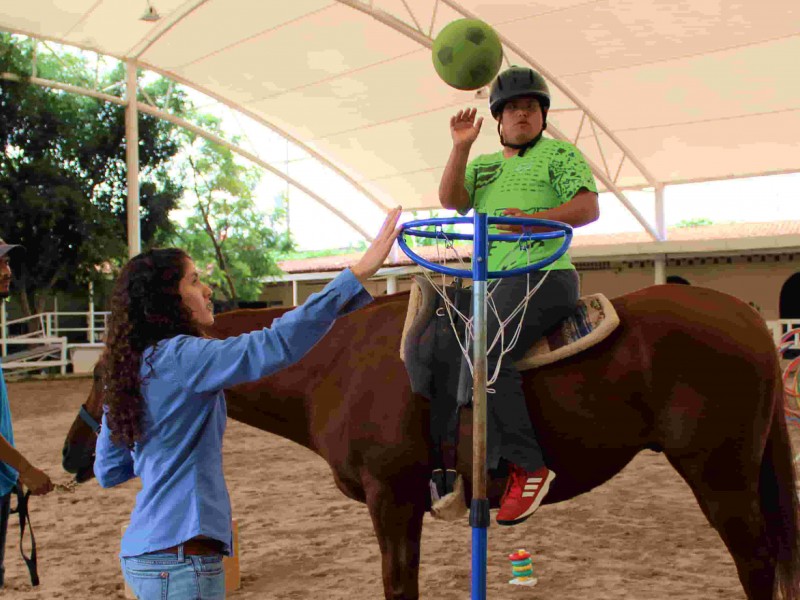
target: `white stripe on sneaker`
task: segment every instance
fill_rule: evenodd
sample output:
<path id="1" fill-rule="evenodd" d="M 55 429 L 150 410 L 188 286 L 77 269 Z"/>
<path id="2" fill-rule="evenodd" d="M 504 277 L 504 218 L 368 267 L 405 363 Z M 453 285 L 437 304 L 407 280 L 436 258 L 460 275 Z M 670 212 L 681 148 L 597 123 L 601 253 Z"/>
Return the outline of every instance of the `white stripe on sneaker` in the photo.
<path id="1" fill-rule="evenodd" d="M 521 497 L 528 498 L 534 497 L 530 507 L 517 518 L 517 521 L 531 515 L 537 509 L 548 492 L 551 482 L 555 478 L 555 474 L 550 471 L 546 478 L 536 477 L 530 477 L 526 482 L 525 488 Z M 529 491 L 529 487 L 533 488 L 533 491 Z M 541 482 L 541 488 L 539 485 Z"/>

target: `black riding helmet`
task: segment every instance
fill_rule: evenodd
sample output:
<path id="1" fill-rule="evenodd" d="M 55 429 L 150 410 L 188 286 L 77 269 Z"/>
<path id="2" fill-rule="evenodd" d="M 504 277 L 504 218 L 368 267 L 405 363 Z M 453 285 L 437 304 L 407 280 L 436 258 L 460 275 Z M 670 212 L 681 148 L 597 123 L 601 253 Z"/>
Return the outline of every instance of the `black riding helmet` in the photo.
<path id="1" fill-rule="evenodd" d="M 544 112 L 550 108 L 550 93 L 547 84 L 542 76 L 532 69 L 525 67 L 512 66 L 498 75 L 491 87 L 489 105 L 492 116 L 497 119 L 503 109 L 506 102 L 516 98 L 534 96 L 539 102 Z"/>
<path id="2" fill-rule="evenodd" d="M 533 97 L 537 99 L 540 105 L 543 117 L 542 131 L 547 127 L 547 115 L 550 105 L 550 93 L 546 82 L 542 76 L 534 70 L 527 67 L 512 66 L 498 75 L 491 87 L 489 105 L 492 116 L 498 121 L 497 126 L 498 133 L 502 145 L 519 149 L 521 156 L 541 138 L 541 134 L 526 144 L 517 145 L 506 142 L 501 134 L 499 117 L 506 103 L 511 100 L 523 97 Z"/>

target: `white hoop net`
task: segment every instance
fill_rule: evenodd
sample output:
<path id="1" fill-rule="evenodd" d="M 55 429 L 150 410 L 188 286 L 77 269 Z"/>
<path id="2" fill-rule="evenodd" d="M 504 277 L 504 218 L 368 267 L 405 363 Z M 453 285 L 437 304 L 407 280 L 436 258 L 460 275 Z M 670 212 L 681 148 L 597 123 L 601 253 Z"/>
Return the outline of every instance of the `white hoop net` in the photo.
<path id="1" fill-rule="evenodd" d="M 491 387 L 497 380 L 502 362 L 506 355 L 513 350 L 519 339 L 529 301 L 546 280 L 550 271 L 545 271 L 540 281 L 531 289 L 531 281 L 530 272 L 525 276 L 527 281 L 526 294 L 511 313 L 501 320 L 493 296 L 502 285 L 502 279 L 489 279 L 487 285 L 487 310 L 500 324 L 497 332 L 492 340 L 487 340 L 487 355 L 492 353 L 497 345 L 500 344 L 500 353 L 493 371 L 489 376 L 487 382 L 487 393 L 495 393 Z M 423 269 L 424 276 L 444 301 L 444 311 L 448 317 L 451 328 L 470 370 L 470 374 L 474 376 L 474 365 L 470 351 L 471 345 L 474 338 L 474 323 L 472 317 L 460 311 L 444 291 L 447 285 L 447 275 L 438 272 L 440 283 L 437 283 L 431 273 L 427 269 Z M 436 258 L 434 262 L 444 265 L 448 262 L 457 261 L 460 269 L 471 271 L 471 266 L 455 244 L 454 240 L 450 238 L 440 225 L 436 225 L 435 230 L 441 237 L 436 237 Z M 521 233 L 516 242 L 520 248 L 526 250 L 529 265 L 531 247 L 542 242 L 524 240 Z M 508 264 L 508 259 L 513 255 L 510 249 L 499 263 L 498 270 L 503 270 Z M 460 338 L 456 324 L 456 319 L 460 319 L 464 324 L 464 336 Z M 506 328 L 518 317 L 517 325 L 510 336 L 506 336 Z M 444 254 L 440 254 L 440 239 L 443 240 Z M 453 259 L 448 260 L 448 252 L 452 253 Z"/>

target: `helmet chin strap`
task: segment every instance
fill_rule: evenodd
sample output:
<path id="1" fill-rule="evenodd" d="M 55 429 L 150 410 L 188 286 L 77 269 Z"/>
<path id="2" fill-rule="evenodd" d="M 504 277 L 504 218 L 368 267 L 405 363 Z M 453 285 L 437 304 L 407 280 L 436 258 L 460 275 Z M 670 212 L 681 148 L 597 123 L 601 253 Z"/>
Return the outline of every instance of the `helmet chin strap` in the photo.
<path id="1" fill-rule="evenodd" d="M 518 156 L 523 157 L 525 153 L 528 149 L 532 147 L 542 138 L 543 130 L 534 138 L 527 142 L 523 144 L 517 144 L 511 143 L 506 141 L 500 131 L 500 123 L 498 122 L 497 128 L 501 143 L 505 147 L 512 148 L 518 150 Z"/>

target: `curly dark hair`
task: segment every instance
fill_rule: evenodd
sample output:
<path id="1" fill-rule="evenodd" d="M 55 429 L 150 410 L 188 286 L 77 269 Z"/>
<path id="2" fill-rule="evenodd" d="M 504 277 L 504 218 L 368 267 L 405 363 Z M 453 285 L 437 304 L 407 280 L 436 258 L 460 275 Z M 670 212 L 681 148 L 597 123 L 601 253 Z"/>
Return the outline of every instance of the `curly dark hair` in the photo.
<path id="1" fill-rule="evenodd" d="M 141 439 L 143 407 L 141 366 L 144 351 L 158 342 L 182 334 L 201 335 L 193 321 L 190 310 L 183 305 L 179 290 L 179 284 L 184 274 L 188 256 L 183 250 L 176 248 L 150 250 L 134 257 L 125 265 L 115 283 L 111 301 L 111 313 L 108 323 L 104 351 L 101 357 L 101 387 L 104 404 L 109 406 L 108 421 L 114 443 L 130 447 Z"/>

